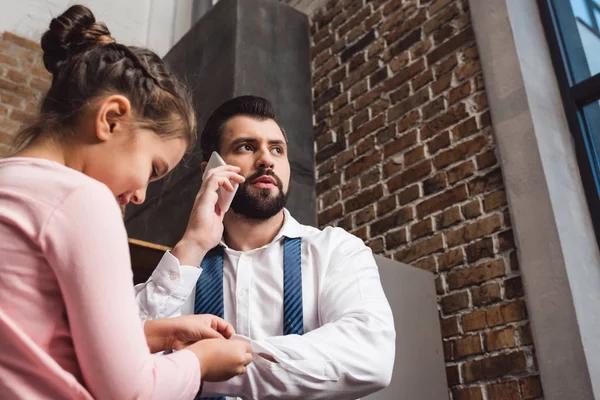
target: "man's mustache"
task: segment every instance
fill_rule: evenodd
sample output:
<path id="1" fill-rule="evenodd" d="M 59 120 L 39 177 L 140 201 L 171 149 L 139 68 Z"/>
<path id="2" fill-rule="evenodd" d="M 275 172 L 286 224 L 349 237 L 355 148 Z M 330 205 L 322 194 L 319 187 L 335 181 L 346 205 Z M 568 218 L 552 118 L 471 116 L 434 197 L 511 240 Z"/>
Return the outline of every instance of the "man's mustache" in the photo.
<path id="1" fill-rule="evenodd" d="M 244 183 L 249 183 L 254 182 L 254 181 L 262 176 L 269 176 L 274 178 L 277 183 L 277 187 L 281 190 L 283 190 L 283 185 L 281 179 L 270 169 L 261 169 L 256 172 L 252 174 L 249 175 L 246 179 Z"/>

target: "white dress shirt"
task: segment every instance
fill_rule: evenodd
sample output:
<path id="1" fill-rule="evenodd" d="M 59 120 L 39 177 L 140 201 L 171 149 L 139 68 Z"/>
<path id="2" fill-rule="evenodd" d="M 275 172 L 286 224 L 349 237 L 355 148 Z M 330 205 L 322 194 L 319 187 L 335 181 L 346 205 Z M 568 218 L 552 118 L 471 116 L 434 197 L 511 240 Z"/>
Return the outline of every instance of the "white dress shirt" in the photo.
<path id="1" fill-rule="evenodd" d="M 370 249 L 361 240 L 341 229 L 328 227 L 322 230 L 300 224 L 285 210 L 285 218 L 283 227 L 272 242 L 260 248 L 243 252 L 234 250 L 221 243 L 225 248 L 223 272 L 224 318 L 231 323 L 238 334 L 251 338 L 253 352 L 269 353 L 277 362 L 272 362 L 256 354 L 246 374 L 219 383 L 205 382 L 202 395 L 206 396 L 219 395 L 257 399 L 355 399 L 386 387 L 391 379 L 395 353 L 395 333 L 392 312 L 381 285 L 378 269 Z M 195 286 L 202 269 L 195 266 L 180 266 L 177 258 L 167 252 L 147 282 L 136 286 L 136 295 L 142 318 L 149 319 L 172 317 L 194 313 Z M 283 335 L 283 237 L 302 238 L 302 266 L 304 335 Z"/>

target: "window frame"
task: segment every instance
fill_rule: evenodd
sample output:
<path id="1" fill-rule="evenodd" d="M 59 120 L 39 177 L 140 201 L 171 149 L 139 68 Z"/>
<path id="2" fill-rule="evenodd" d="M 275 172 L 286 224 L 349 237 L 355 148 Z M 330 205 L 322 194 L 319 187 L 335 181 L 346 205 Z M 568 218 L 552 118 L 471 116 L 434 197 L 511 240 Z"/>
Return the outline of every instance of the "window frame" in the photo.
<path id="1" fill-rule="evenodd" d="M 593 110 L 600 118 L 600 73 L 591 76 L 585 52 L 579 34 L 570 1 L 560 0 L 537 0 L 543 26 L 562 99 L 566 117 L 575 147 L 576 156 L 597 242 L 600 243 L 600 126 L 596 127 L 598 135 L 595 139 L 584 115 L 584 107 L 598 103 L 598 110 Z"/>

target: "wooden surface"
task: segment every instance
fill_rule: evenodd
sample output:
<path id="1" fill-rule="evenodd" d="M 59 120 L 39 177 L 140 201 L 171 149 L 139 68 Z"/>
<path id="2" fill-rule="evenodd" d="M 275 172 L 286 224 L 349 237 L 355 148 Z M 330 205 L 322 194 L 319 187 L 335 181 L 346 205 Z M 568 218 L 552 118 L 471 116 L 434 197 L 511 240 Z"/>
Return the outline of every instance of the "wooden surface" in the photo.
<path id="1" fill-rule="evenodd" d="M 131 238 L 128 239 L 132 267 L 134 278 L 134 284 L 145 282 L 150 276 L 165 252 L 170 249 L 169 247 L 160 245 Z"/>

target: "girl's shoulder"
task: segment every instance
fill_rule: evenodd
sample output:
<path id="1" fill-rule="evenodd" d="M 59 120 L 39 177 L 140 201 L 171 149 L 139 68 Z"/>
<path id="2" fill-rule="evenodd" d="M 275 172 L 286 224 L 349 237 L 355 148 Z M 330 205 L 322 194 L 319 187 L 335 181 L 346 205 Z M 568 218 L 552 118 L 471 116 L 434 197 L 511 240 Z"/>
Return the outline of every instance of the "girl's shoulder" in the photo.
<path id="1" fill-rule="evenodd" d="M 106 185 L 80 172 L 56 162 L 43 159 L 20 157 L 0 159 L 0 192 L 5 200 L 11 199 L 17 202 L 30 203 L 46 208 L 56 208 L 72 193 L 76 191 L 89 191 L 91 196 L 98 193 L 111 192 Z"/>

